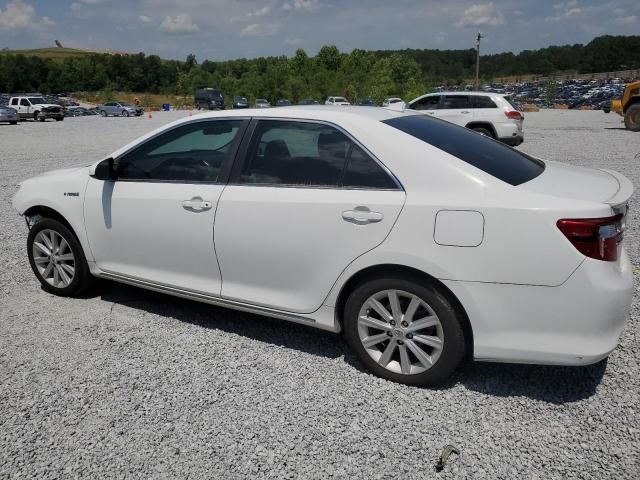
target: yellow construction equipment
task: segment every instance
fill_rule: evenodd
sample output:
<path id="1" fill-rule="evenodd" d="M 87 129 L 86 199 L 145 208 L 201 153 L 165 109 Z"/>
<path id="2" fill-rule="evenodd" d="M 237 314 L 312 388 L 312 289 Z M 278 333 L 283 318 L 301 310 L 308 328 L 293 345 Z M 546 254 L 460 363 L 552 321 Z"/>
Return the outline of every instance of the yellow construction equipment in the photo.
<path id="1" fill-rule="evenodd" d="M 626 85 L 625 89 L 623 93 L 622 99 L 616 99 L 611 101 L 610 111 L 617 113 L 624 117 L 624 122 L 627 129 L 633 131 L 640 131 L 640 81 L 636 81 Z"/>

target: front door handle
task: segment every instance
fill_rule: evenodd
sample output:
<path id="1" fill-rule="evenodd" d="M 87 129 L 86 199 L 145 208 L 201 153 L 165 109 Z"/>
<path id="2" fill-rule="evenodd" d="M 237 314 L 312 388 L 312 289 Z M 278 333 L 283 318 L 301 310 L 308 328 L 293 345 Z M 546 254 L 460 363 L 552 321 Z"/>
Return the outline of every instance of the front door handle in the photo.
<path id="1" fill-rule="evenodd" d="M 193 211 L 203 211 L 208 210 L 212 208 L 212 202 L 203 200 L 201 197 L 194 197 L 189 200 L 183 200 L 182 203 L 183 208 Z"/>
<path id="2" fill-rule="evenodd" d="M 364 206 L 358 206 L 352 210 L 342 211 L 342 217 L 345 221 L 359 225 L 363 225 L 371 223 L 376 223 L 381 221 L 384 217 L 381 212 L 371 211 L 368 207 Z"/>
<path id="3" fill-rule="evenodd" d="M 469 111 L 461 111 L 462 114 L 468 114 L 472 112 Z"/>

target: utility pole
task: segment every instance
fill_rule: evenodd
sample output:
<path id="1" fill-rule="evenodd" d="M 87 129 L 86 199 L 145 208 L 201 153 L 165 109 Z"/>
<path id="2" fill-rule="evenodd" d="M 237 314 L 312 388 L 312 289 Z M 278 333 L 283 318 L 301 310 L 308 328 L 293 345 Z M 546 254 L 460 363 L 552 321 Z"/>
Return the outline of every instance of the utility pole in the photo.
<path id="1" fill-rule="evenodd" d="M 479 90 L 479 74 L 480 52 L 480 43 L 483 36 L 480 31 L 477 34 L 477 42 L 476 46 L 477 54 L 476 65 L 475 86 L 476 91 Z"/>

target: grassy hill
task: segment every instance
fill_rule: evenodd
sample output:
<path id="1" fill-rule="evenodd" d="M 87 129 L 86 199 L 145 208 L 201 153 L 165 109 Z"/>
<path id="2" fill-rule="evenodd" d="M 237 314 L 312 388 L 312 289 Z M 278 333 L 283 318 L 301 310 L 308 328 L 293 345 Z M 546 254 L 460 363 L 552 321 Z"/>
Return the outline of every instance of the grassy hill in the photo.
<path id="1" fill-rule="evenodd" d="M 47 59 L 60 60 L 71 57 L 79 57 L 99 53 L 97 54 L 116 53 L 123 53 L 121 52 L 111 52 L 92 50 L 77 49 L 71 48 L 48 47 L 48 48 L 13 50 L 4 50 L 0 51 L 0 55 L 18 55 L 33 56 Z"/>

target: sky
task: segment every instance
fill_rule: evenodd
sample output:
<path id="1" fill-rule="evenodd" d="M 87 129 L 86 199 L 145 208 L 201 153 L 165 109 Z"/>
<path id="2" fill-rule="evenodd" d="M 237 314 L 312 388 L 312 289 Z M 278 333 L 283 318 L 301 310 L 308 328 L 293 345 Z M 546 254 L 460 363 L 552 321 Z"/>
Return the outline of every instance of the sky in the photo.
<path id="1" fill-rule="evenodd" d="M 370 50 L 411 48 L 458 49 L 473 48 L 478 30 L 486 37 L 482 41 L 482 53 L 515 52 L 553 45 L 587 43 L 597 35 L 640 35 L 640 0 L 604 0 L 530 1 L 508 0 L 477 1 L 457 0 L 264 0 L 0 0 L 0 48 L 20 49 L 53 46 L 56 39 L 69 47 L 155 54 L 171 59 L 183 59 L 192 52 L 199 61 L 282 55 L 292 56 L 297 48 L 302 48 L 311 56 L 323 45 L 335 45 L 345 53 L 357 48 Z"/>

